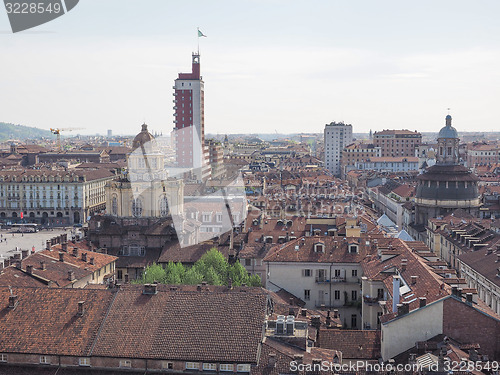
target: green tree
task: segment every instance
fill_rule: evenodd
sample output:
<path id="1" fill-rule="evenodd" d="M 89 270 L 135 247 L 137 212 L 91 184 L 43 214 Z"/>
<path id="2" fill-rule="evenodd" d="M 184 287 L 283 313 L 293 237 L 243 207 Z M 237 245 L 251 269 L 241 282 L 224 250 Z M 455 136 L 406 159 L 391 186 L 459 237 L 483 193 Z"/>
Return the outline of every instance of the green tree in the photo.
<path id="1" fill-rule="evenodd" d="M 184 277 L 182 281 L 183 284 L 192 285 L 200 284 L 204 279 L 204 276 L 195 269 L 197 268 L 192 267 L 186 271 L 184 275 Z"/>
<path id="2" fill-rule="evenodd" d="M 141 283 L 145 284 L 150 283 L 157 282 L 164 283 L 164 282 L 166 275 L 165 269 L 160 265 L 155 263 L 146 268 L 142 278 Z"/>
<path id="3" fill-rule="evenodd" d="M 161 281 L 167 284 L 181 284 L 184 273 L 184 268 L 181 263 L 176 264 L 170 261 L 167 265 L 165 270 L 166 274 L 164 279 L 165 280 Z"/>
<path id="4" fill-rule="evenodd" d="M 240 286 L 243 284 L 248 284 L 248 278 L 249 280 L 248 274 L 245 268 L 241 265 L 239 261 L 229 267 L 228 277 L 232 279 L 232 284 L 235 286 Z"/>
<path id="5" fill-rule="evenodd" d="M 262 286 L 262 282 L 261 278 L 257 275 L 252 275 L 248 277 L 248 281 L 247 285 L 250 286 L 256 287 L 260 287 Z"/>

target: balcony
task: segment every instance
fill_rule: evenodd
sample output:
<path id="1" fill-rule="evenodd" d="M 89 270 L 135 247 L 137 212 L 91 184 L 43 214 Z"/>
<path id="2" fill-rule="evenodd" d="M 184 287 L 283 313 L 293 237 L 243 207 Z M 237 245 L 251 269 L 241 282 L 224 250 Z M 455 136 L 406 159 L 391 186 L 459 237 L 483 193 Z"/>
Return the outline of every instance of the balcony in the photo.
<path id="1" fill-rule="evenodd" d="M 382 300 L 384 299 L 380 297 L 375 297 L 363 296 L 363 302 L 369 305 L 379 304 L 377 303 Z"/>
<path id="2" fill-rule="evenodd" d="M 316 283 L 333 283 L 346 282 L 346 278 L 344 277 L 333 277 L 332 279 L 328 279 L 325 275 L 325 277 L 316 277 L 315 279 Z"/>

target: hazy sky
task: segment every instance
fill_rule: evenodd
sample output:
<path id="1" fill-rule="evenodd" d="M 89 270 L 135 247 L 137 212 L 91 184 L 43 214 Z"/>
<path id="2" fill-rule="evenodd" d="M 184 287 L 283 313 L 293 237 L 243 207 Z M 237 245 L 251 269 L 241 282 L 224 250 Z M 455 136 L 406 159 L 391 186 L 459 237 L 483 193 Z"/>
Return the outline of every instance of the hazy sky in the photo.
<path id="1" fill-rule="evenodd" d="M 179 72 L 189 72 L 191 68 L 191 52 L 197 49 L 197 26 L 209 37 L 200 39 L 201 67 L 205 83 L 205 103 L 206 133 L 322 132 L 325 123 L 340 121 L 353 124 L 355 132 L 396 128 L 424 131 L 436 131 L 443 126 L 448 106 L 458 131 L 487 131 L 500 130 L 495 108 L 500 98 L 500 4 L 498 0 L 457 1 L 345 0 L 341 1 L 241 0 L 80 0 L 79 4 L 67 14 L 51 22 L 28 31 L 12 34 L 5 11 L 0 8 L 0 121 L 18 123 L 47 129 L 51 127 L 83 127 L 80 133 L 104 133 L 108 129 L 121 134 L 136 134 L 145 120 L 153 131 L 170 132 L 173 126 L 173 82 Z"/>

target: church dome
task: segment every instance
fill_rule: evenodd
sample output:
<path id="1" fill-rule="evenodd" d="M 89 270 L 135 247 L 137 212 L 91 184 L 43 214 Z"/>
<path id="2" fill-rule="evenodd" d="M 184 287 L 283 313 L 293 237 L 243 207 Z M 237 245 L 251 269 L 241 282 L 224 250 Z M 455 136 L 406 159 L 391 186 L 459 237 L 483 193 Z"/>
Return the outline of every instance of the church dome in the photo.
<path id="1" fill-rule="evenodd" d="M 446 123 L 445 127 L 442 128 L 439 133 L 438 138 L 458 138 L 458 133 L 455 128 L 451 126 L 451 122 L 452 118 L 449 114 L 446 117 Z"/>
<path id="2" fill-rule="evenodd" d="M 142 129 L 141 132 L 137 134 L 133 141 L 132 148 L 134 150 L 144 145 L 149 142 L 153 141 L 154 139 L 153 135 L 147 130 L 147 125 L 145 123 L 142 125 Z"/>

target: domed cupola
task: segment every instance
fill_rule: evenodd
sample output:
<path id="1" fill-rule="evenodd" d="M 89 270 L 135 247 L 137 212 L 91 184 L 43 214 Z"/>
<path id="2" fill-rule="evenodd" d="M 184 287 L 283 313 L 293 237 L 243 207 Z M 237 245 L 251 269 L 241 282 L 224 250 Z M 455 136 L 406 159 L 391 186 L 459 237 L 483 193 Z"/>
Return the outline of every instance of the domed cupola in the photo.
<path id="1" fill-rule="evenodd" d="M 439 131 L 438 138 L 438 143 L 437 164 L 455 165 L 459 164 L 459 139 L 458 134 L 455 128 L 451 126 L 452 121 L 452 117 L 448 114 L 446 117 L 446 123 L 444 127 Z"/>
<path id="2" fill-rule="evenodd" d="M 133 141 L 132 148 L 134 150 L 142 146 L 143 146 L 149 142 L 153 141 L 154 139 L 153 135 L 149 132 L 147 128 L 147 124 L 144 123 L 142 126 L 141 132 L 137 134 Z"/>

